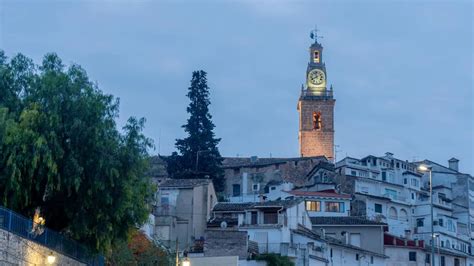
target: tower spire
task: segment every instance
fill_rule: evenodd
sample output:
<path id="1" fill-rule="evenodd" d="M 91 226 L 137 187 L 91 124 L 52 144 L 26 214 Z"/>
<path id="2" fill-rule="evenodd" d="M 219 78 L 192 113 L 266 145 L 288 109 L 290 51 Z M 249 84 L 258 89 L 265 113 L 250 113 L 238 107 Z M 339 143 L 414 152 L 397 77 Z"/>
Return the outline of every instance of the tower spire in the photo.
<path id="1" fill-rule="evenodd" d="M 316 24 L 315 27 L 312 31 L 311 29 L 310 36 L 310 38 L 314 40 L 314 43 L 317 43 L 317 39 L 319 38 L 323 38 L 323 36 L 318 36 L 318 33 L 319 31 Z"/>

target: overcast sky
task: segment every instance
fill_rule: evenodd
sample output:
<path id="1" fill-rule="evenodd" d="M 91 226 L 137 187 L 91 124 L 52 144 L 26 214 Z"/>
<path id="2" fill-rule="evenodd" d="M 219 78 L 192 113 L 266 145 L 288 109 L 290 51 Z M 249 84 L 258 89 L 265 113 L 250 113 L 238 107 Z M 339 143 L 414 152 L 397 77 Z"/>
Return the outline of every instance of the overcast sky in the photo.
<path id="1" fill-rule="evenodd" d="M 146 134 L 155 141 L 156 149 L 153 153 L 170 154 L 174 149 L 174 140 L 185 135 L 180 126 L 186 122 L 187 91 L 193 70 L 202 69 L 208 72 L 212 104 L 211 108 L 217 136 L 222 138 L 219 148 L 223 156 L 298 157 L 298 115 L 296 107 L 308 60 L 309 32 L 317 23 L 321 35 L 329 83 L 333 84 L 336 99 L 335 124 L 338 160 L 346 156 L 382 155 L 387 151 L 393 152 L 397 158 L 408 160 L 430 159 L 445 165 L 451 156 L 460 159 L 460 170 L 474 174 L 473 27 L 473 7 L 470 1 L 394 1 L 381 3 L 377 1 L 296 2 L 270 1 L 208 1 L 188 3 L 184 1 L 40 1 L 16 1 L 0 0 L 0 46 L 10 57 L 20 52 L 32 58 L 38 63 L 46 52 L 56 52 L 67 64 L 78 63 L 86 69 L 92 80 L 97 81 L 101 89 L 121 99 L 119 126 L 130 116 L 147 117 Z"/>

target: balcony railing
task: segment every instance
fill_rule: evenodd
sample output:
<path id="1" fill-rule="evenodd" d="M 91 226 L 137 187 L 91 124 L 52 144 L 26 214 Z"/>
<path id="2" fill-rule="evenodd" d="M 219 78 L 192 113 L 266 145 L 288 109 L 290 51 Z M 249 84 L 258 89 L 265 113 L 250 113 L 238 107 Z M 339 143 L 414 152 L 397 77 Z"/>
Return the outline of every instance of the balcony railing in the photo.
<path id="1" fill-rule="evenodd" d="M 32 233 L 33 225 L 33 221 L 21 215 L 0 206 L 0 228 L 15 234 L 23 238 L 37 243 L 57 252 L 61 253 L 76 260 L 89 265 L 93 265 L 104 266 L 104 257 L 99 255 L 93 254 L 89 249 L 73 240 L 66 237 L 57 232 L 47 228 L 40 234 L 36 234 Z"/>
<path id="2" fill-rule="evenodd" d="M 332 99 L 333 97 L 333 91 L 331 90 L 321 90 L 323 91 L 307 89 L 301 91 L 301 96 L 302 98 L 313 99 Z"/>

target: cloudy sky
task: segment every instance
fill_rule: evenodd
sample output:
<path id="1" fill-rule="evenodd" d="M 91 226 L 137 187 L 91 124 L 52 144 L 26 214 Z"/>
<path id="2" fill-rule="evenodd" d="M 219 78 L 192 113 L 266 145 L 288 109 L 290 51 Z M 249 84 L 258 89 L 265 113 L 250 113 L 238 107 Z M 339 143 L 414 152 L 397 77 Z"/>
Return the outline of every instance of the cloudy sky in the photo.
<path id="1" fill-rule="evenodd" d="M 307 1 L 155 1 L 18 1 L 0 0 L 0 47 L 10 56 L 20 52 L 39 62 L 46 52 L 56 52 L 68 64 L 73 62 L 82 65 L 105 92 L 120 97 L 121 103 L 120 126 L 130 116 L 147 117 L 146 134 L 155 141 L 156 149 L 153 153 L 170 154 L 174 149 L 174 140 L 184 135 L 181 126 L 188 118 L 185 109 L 188 103 L 185 96 L 193 70 L 202 69 L 208 72 L 212 103 L 211 110 L 216 126 L 216 135 L 222 138 L 220 149 L 223 156 L 298 157 L 298 115 L 296 106 L 308 59 L 309 31 L 317 24 L 322 36 L 329 83 L 334 86 L 336 100 L 335 125 L 339 159 L 345 156 L 361 157 L 369 154 L 382 155 L 388 150 L 399 158 L 411 161 L 427 158 L 446 165 L 450 157 L 459 157 L 461 171 L 474 173 L 473 27 L 473 7 L 470 1 L 333 1 L 329 2 Z"/>

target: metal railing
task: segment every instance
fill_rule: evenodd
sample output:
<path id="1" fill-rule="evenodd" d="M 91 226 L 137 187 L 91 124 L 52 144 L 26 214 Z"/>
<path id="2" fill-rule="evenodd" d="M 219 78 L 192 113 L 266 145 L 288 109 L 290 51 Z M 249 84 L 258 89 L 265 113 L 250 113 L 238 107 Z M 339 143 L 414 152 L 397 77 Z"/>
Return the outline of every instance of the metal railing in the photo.
<path id="1" fill-rule="evenodd" d="M 73 240 L 65 237 L 57 232 L 47 228 L 39 235 L 32 233 L 33 225 L 33 221 L 23 216 L 1 206 L 0 207 L 0 229 L 6 230 L 19 236 L 42 245 L 50 249 L 88 265 L 98 266 L 102 266 L 105 264 L 103 256 L 92 253 L 89 249 Z"/>
<path id="2" fill-rule="evenodd" d="M 306 98 L 313 98 L 317 99 L 322 98 L 327 98 L 332 99 L 333 97 L 333 91 L 331 90 L 319 90 L 313 89 L 315 90 L 307 89 L 306 89 L 301 91 L 301 97 Z"/>

